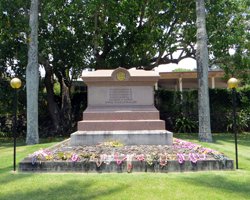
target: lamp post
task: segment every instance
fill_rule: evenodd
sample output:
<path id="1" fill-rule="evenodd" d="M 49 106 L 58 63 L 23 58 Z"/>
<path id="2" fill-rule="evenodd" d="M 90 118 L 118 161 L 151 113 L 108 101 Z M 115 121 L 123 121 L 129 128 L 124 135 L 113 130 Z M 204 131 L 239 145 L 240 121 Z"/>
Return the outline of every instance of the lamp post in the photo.
<path id="1" fill-rule="evenodd" d="M 18 102 L 17 93 L 18 89 L 20 88 L 22 83 L 21 84 L 21 80 L 17 78 L 13 78 L 10 82 L 11 87 L 15 90 L 14 105 L 14 112 L 13 129 L 14 146 L 13 157 L 13 169 L 15 173 L 16 170 L 16 133 L 17 117 L 17 106 Z"/>
<path id="2" fill-rule="evenodd" d="M 236 169 L 238 169 L 238 155 L 237 138 L 236 121 L 236 89 L 238 86 L 238 80 L 235 78 L 230 78 L 228 81 L 228 88 L 232 89 L 232 95 L 233 111 L 233 128 L 235 143 L 235 149 L 236 165 Z"/>

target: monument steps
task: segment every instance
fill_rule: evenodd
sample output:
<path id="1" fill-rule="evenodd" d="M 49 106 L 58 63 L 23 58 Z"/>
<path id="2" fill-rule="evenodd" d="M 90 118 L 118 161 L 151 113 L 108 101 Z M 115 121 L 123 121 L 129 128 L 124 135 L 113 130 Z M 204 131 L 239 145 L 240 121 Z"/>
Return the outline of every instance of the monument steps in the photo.
<path id="1" fill-rule="evenodd" d="M 78 131 L 71 134 L 71 138 L 70 143 L 72 146 L 87 145 L 95 145 L 101 142 L 107 141 L 111 141 L 115 140 L 127 145 L 135 145 L 139 144 L 144 145 L 164 145 L 167 143 L 166 142 L 171 145 L 172 143 L 172 133 L 165 130 L 114 130 L 116 131 L 108 130 L 103 130 L 99 131 Z"/>
<path id="2" fill-rule="evenodd" d="M 159 112 L 157 111 L 123 111 L 109 112 L 111 111 L 102 112 L 96 111 L 98 112 L 84 112 L 83 115 L 83 120 L 152 120 L 159 119 Z"/>
<path id="3" fill-rule="evenodd" d="M 129 131 L 134 130 L 165 130 L 165 122 L 162 120 L 86 120 L 78 122 L 78 131 L 112 131 L 125 130 Z"/>

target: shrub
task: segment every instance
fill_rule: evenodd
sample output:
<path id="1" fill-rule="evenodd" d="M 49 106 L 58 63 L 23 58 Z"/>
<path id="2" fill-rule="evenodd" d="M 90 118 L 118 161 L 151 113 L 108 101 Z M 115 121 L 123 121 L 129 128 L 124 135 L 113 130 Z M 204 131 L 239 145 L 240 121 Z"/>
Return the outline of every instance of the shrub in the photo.
<path id="1" fill-rule="evenodd" d="M 172 131 L 183 132 L 189 132 L 198 131 L 198 94 L 196 90 L 183 91 L 182 93 L 178 92 L 161 89 L 158 91 L 156 91 L 156 97 L 157 107 L 160 111 L 161 119 L 165 120 L 167 129 Z M 232 125 L 232 95 L 230 90 L 224 89 L 210 89 L 209 92 L 210 102 L 210 106 L 211 126 L 212 132 L 224 132 L 231 131 Z M 250 131 L 250 88 L 244 88 L 238 90 L 236 99 L 237 103 L 237 123 L 239 131 Z"/>

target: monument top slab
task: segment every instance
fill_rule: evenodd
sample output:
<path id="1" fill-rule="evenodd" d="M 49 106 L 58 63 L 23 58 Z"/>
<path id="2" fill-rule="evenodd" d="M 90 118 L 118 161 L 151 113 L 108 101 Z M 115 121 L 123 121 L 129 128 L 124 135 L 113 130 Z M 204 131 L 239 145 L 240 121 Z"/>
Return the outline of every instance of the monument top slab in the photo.
<path id="1" fill-rule="evenodd" d="M 128 70 L 120 67 L 114 70 L 100 70 L 94 71 L 87 73 L 83 74 L 82 78 L 84 82 L 88 83 L 93 82 L 107 82 L 112 81 L 112 82 L 116 81 L 121 83 L 122 82 L 131 82 L 135 81 L 150 82 L 157 82 L 159 78 L 160 77 L 158 72 L 153 71 L 139 70 L 132 69 Z"/>

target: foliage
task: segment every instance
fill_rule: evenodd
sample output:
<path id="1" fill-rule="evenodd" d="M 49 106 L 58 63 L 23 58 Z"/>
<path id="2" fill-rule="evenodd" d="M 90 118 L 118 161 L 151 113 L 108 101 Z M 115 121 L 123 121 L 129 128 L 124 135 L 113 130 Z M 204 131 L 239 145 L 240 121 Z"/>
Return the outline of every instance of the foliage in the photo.
<path id="1" fill-rule="evenodd" d="M 5 77 L 11 76 L 11 73 L 15 72 L 17 76 L 22 77 L 24 73 L 27 62 L 27 54 L 28 50 L 27 46 L 27 42 L 28 36 L 27 38 L 28 26 L 28 10 L 30 1 L 25 1 L 17 0 L 11 1 L 5 0 L 1 0 L 0 5 L 0 33 L 1 31 L 0 38 L 0 78 Z M 7 68 L 11 67 L 11 69 Z"/>
<path id="2" fill-rule="evenodd" d="M 237 100 L 236 107 L 238 108 L 236 114 L 236 121 L 237 131 L 242 132 L 250 129 L 250 92 L 249 88 L 245 87 L 244 89 L 244 86 L 241 90 L 241 88 L 238 89 L 237 94 Z M 232 116 L 231 119 L 228 120 L 228 129 L 232 129 Z"/>
<path id="3" fill-rule="evenodd" d="M 235 54 L 230 56 L 226 56 L 220 61 L 222 62 L 220 66 L 224 69 L 226 76 L 227 80 L 228 79 L 231 77 L 237 77 L 239 80 L 240 78 L 240 84 L 242 85 L 246 85 L 250 83 L 250 70 L 249 72 L 250 66 L 250 52 L 246 52 L 245 49 L 240 48 L 242 47 L 237 47 Z"/>
<path id="4" fill-rule="evenodd" d="M 216 65 L 225 70 L 227 77 L 231 77 L 233 76 L 241 79 L 243 84 L 249 84 L 249 79 L 250 59 L 250 26 L 249 22 L 250 16 L 250 6 L 249 1 L 245 0 L 235 1 L 230 1 L 222 0 L 216 5 L 212 5 L 213 1 L 210 1 L 211 7 L 218 11 L 212 13 L 208 16 L 208 20 L 213 20 L 214 14 L 218 16 L 215 24 L 208 23 L 208 30 L 210 37 L 209 39 L 214 45 L 210 47 L 213 48 L 213 56 L 216 57 L 212 60 L 211 65 Z M 218 7 L 219 4 L 226 4 L 231 6 L 230 11 L 228 10 L 226 5 L 223 9 Z M 217 32 L 219 35 L 221 42 L 214 43 L 218 38 Z M 228 15 L 228 19 L 221 17 L 219 16 L 224 14 Z M 230 56 L 229 50 L 234 50 L 235 54 Z M 211 26 L 216 26 L 216 30 L 212 31 Z M 221 26 L 221 24 L 226 24 L 226 26 Z"/>
<path id="5" fill-rule="evenodd" d="M 0 80 L 0 95 L 1 93 L 0 98 L 0 115 L 5 114 L 10 114 L 11 112 L 11 108 L 13 105 L 12 100 L 14 97 L 15 96 L 10 94 L 14 92 L 10 91 L 12 90 L 10 86 L 10 84 L 7 80 L 1 79 Z"/>
<path id="6" fill-rule="evenodd" d="M 178 68 L 176 69 L 175 69 L 171 72 L 191 72 L 192 70 L 184 68 Z"/>
<path id="7" fill-rule="evenodd" d="M 53 125 L 50 118 L 48 111 L 46 97 L 46 93 L 40 92 L 39 95 L 39 129 L 40 137 L 44 138 L 45 137 L 49 137 L 57 135 L 57 133 L 53 132 Z M 82 112 L 86 109 L 87 103 L 87 96 L 86 92 L 79 92 L 75 93 L 72 93 L 72 125 L 76 131 L 77 120 L 79 122 L 82 118 Z M 3 112 L 0 116 L 0 130 L 2 136 L 11 137 L 12 135 L 12 117 L 13 113 L 12 108 L 12 97 L 11 93 L 7 96 L 9 97 L 1 102 L 6 105 L 5 108 L 9 112 Z M 17 137 L 21 137 L 25 136 L 26 130 L 26 124 L 25 103 L 26 105 L 25 98 L 25 91 L 21 90 L 19 91 L 18 104 L 17 127 Z M 57 103 L 60 104 L 60 96 L 55 96 Z M 9 107 L 6 106 L 9 101 L 10 103 Z"/>
<path id="8" fill-rule="evenodd" d="M 106 146 L 111 147 L 121 147 L 125 145 L 119 141 L 115 140 L 111 141 L 104 142 L 103 144 L 100 144 Z"/>
<path id="9" fill-rule="evenodd" d="M 175 123 L 175 128 L 176 132 L 181 133 L 191 133 L 195 131 L 197 131 L 198 123 L 197 121 L 193 121 L 190 117 L 180 116 L 181 117 L 177 117 Z"/>
<path id="10" fill-rule="evenodd" d="M 182 120 L 184 117 L 189 122 L 187 126 L 193 127 L 191 132 L 197 132 L 198 111 L 197 110 L 197 91 L 193 90 L 189 91 L 183 91 L 183 93 L 161 89 L 156 92 L 156 97 L 157 107 L 160 111 L 161 118 L 165 120 L 167 129 L 176 132 L 181 128 L 177 127 L 180 126 Z M 223 132 L 230 131 L 229 126 L 232 121 L 232 106 L 231 91 L 224 89 L 213 89 L 209 90 L 210 98 L 211 122 L 212 132 Z M 48 114 L 46 97 L 46 93 L 39 93 L 39 130 L 42 137 L 48 137 L 57 135 L 53 131 L 51 121 Z M 75 131 L 77 122 L 82 119 L 82 112 L 87 108 L 87 96 L 86 92 L 77 92 L 72 94 L 72 112 L 73 126 Z M 241 120 L 244 124 L 248 115 L 240 113 L 249 113 L 250 95 L 250 90 L 246 87 L 237 91 L 237 114 L 241 115 Z M 2 114 L 0 118 L 0 131 L 10 136 L 11 131 L 12 109 L 12 101 L 11 94 L 9 94 L 6 103 L 2 101 L 7 106 L 9 101 L 9 107 L 2 107 L 9 111 L 9 114 Z M 25 94 L 23 90 L 19 90 L 19 100 L 18 131 L 19 135 L 22 136 L 26 133 L 26 118 L 24 113 L 25 103 Z M 250 130 L 250 123 L 248 120 L 248 126 L 244 126 L 238 125 L 240 130 Z M 57 101 L 60 105 L 60 97 L 56 96 Z M 246 118 L 242 118 L 244 115 Z"/>
<path id="11" fill-rule="evenodd" d="M 61 92 L 60 85 L 57 81 L 55 84 L 54 82 L 54 93 L 55 95 L 59 96 Z"/>
<path id="12" fill-rule="evenodd" d="M 39 37 L 40 53 L 42 60 L 47 59 L 53 67 L 55 75 L 59 72 L 68 78 L 70 70 L 74 77 L 83 67 L 106 68 L 113 68 L 119 66 L 126 67 L 139 66 L 151 67 L 172 62 L 177 63 L 181 60 L 187 57 L 191 57 L 195 58 L 195 2 L 177 0 L 169 2 L 159 0 L 115 1 L 102 1 L 98 0 L 84 1 L 64 1 L 58 0 L 52 1 L 46 0 L 41 2 L 39 28 Z M 207 22 L 209 49 L 213 58 L 213 62 L 227 55 L 228 49 L 232 47 L 236 44 L 244 44 L 248 37 L 247 26 L 248 15 L 246 1 L 242 0 L 239 1 L 227 0 L 218 1 L 212 0 L 206 2 L 207 14 Z M 6 73 L 7 66 L 11 63 L 15 72 L 22 72 L 27 64 L 27 42 L 29 1 L 12 0 L 14 1 L 2 0 L 0 5 L 1 17 L 1 22 L 0 26 L 1 32 L 1 51 L 0 55 L 1 64 L 4 70 L 0 73 Z M 183 53 L 177 58 L 172 55 L 178 50 Z M 15 58 L 18 63 L 13 63 Z"/>
<path id="13" fill-rule="evenodd" d="M 41 149 L 28 156 L 34 166 L 37 163 L 43 164 L 44 163 L 54 163 L 60 160 L 64 165 L 70 162 L 84 162 L 86 165 L 95 162 L 97 171 L 102 165 L 105 166 L 109 166 L 112 162 L 119 166 L 125 161 L 127 165 L 127 169 L 129 174 L 134 165 L 132 162 L 136 160 L 147 165 L 144 165 L 145 169 L 139 169 L 142 171 L 147 171 L 147 167 L 151 166 L 155 168 L 161 167 L 161 168 L 168 165 L 168 161 L 172 161 L 177 160 L 181 166 L 185 161 L 190 161 L 195 164 L 199 161 L 212 159 L 215 160 L 225 161 L 230 159 L 222 153 L 217 151 L 194 143 L 179 139 L 175 138 L 173 140 L 173 145 L 166 148 L 163 146 L 157 149 L 154 145 L 154 150 L 144 151 L 142 152 L 137 150 L 132 146 L 125 146 L 123 149 L 123 144 L 118 141 L 112 141 L 99 143 L 97 149 L 91 147 L 91 151 L 89 151 L 89 146 L 82 147 L 80 151 L 76 148 L 71 148 L 65 151 L 65 147 L 61 148 L 59 147 L 54 149 Z M 152 149 L 152 144 L 147 147 Z"/>
<path id="14" fill-rule="evenodd" d="M 161 64 L 176 63 L 187 57 L 195 58 L 196 49 L 195 44 L 195 2 L 179 0 L 169 1 L 154 0 L 110 1 L 91 0 L 87 1 L 45 0 L 40 2 L 39 26 L 39 64 L 45 69 L 47 77 L 41 80 L 46 85 L 47 93 L 47 98 L 43 100 L 47 106 L 48 117 L 53 127 L 63 127 L 63 131 L 58 129 L 56 135 L 72 131 L 72 114 L 70 89 L 72 84 L 72 80 L 80 74 L 83 68 L 113 68 L 119 66 L 127 68 L 144 66 L 147 70 Z M 211 56 L 211 64 L 219 64 L 221 59 L 228 56 L 228 49 L 233 48 L 239 43 L 242 53 L 249 47 L 249 31 L 245 31 L 249 26 L 248 20 L 249 16 L 245 0 L 236 1 L 232 0 L 225 0 L 219 1 L 211 0 L 206 2 L 207 15 L 208 43 Z M 21 0 L 0 0 L 0 78 L 7 80 L 14 73 L 24 80 L 24 72 L 27 65 L 27 57 L 29 37 L 28 17 L 30 2 Z M 54 85 L 54 76 L 60 84 L 60 101 L 53 92 L 49 92 Z M 181 53 L 178 57 L 173 56 L 177 51 Z M 236 64 L 237 68 L 243 66 Z M 1 105 L 0 109 L 5 109 Z"/>
<path id="15" fill-rule="evenodd" d="M 158 103 L 157 107 L 160 110 L 161 118 L 165 120 L 167 129 L 170 130 L 179 132 L 186 131 L 193 132 L 197 132 L 198 110 L 197 105 L 198 107 L 197 100 L 197 91 L 194 90 L 181 92 L 164 90 L 165 89 L 161 89 L 157 91 L 156 96 Z"/>
<path id="16" fill-rule="evenodd" d="M 250 126 L 250 113 L 249 109 L 247 110 L 239 110 L 241 111 L 237 112 L 236 117 L 236 127 L 237 125 L 236 130 L 239 132 L 244 132 L 244 130 L 249 130 Z M 232 116 L 228 116 L 228 120 L 227 131 L 233 131 L 233 118 Z"/>
<path id="17" fill-rule="evenodd" d="M 222 0 L 218 1 L 214 0 L 209 0 L 211 1 L 207 1 L 206 6 L 208 14 L 207 15 L 207 29 L 209 38 L 208 39 L 210 50 L 211 53 L 214 57 L 211 64 L 217 61 L 218 58 L 224 58 L 229 55 L 229 49 L 239 46 L 244 45 L 244 49 L 248 49 L 245 46 L 250 44 L 248 39 L 249 35 L 247 22 L 249 18 L 249 1 L 243 0 L 236 0 L 238 1 L 230 0 L 231 1 L 226 0 Z"/>
<path id="18" fill-rule="evenodd" d="M 198 119 L 197 106 L 197 91 L 183 91 L 181 96 L 180 92 L 170 91 L 165 90 L 161 89 L 162 90 L 157 91 L 156 98 L 158 98 L 158 104 L 157 106 L 160 111 L 161 118 L 165 120 L 167 129 L 177 132 L 184 129 L 188 132 L 189 128 L 193 132 L 197 132 L 197 123 Z M 231 91 L 224 89 L 210 89 L 209 92 L 210 99 L 211 121 L 211 126 L 212 132 L 222 132 L 231 131 L 230 127 L 232 123 L 232 106 Z M 250 97 L 250 93 L 249 89 L 239 89 L 237 92 L 237 125 L 240 131 L 248 131 L 250 127 L 249 115 Z"/>
<path id="19" fill-rule="evenodd" d="M 7 137 L 11 137 L 12 135 L 12 119 L 14 111 L 13 109 L 14 91 L 10 86 L 10 85 L 9 81 L 0 78 L 0 129 L 1 135 Z M 25 106 L 24 106 L 26 102 L 25 99 L 25 94 L 23 90 L 23 88 L 22 88 L 17 91 L 18 97 L 18 102 L 17 123 L 17 132 L 18 136 L 24 136 L 26 125 L 26 121 L 24 113 L 25 111 Z"/>

